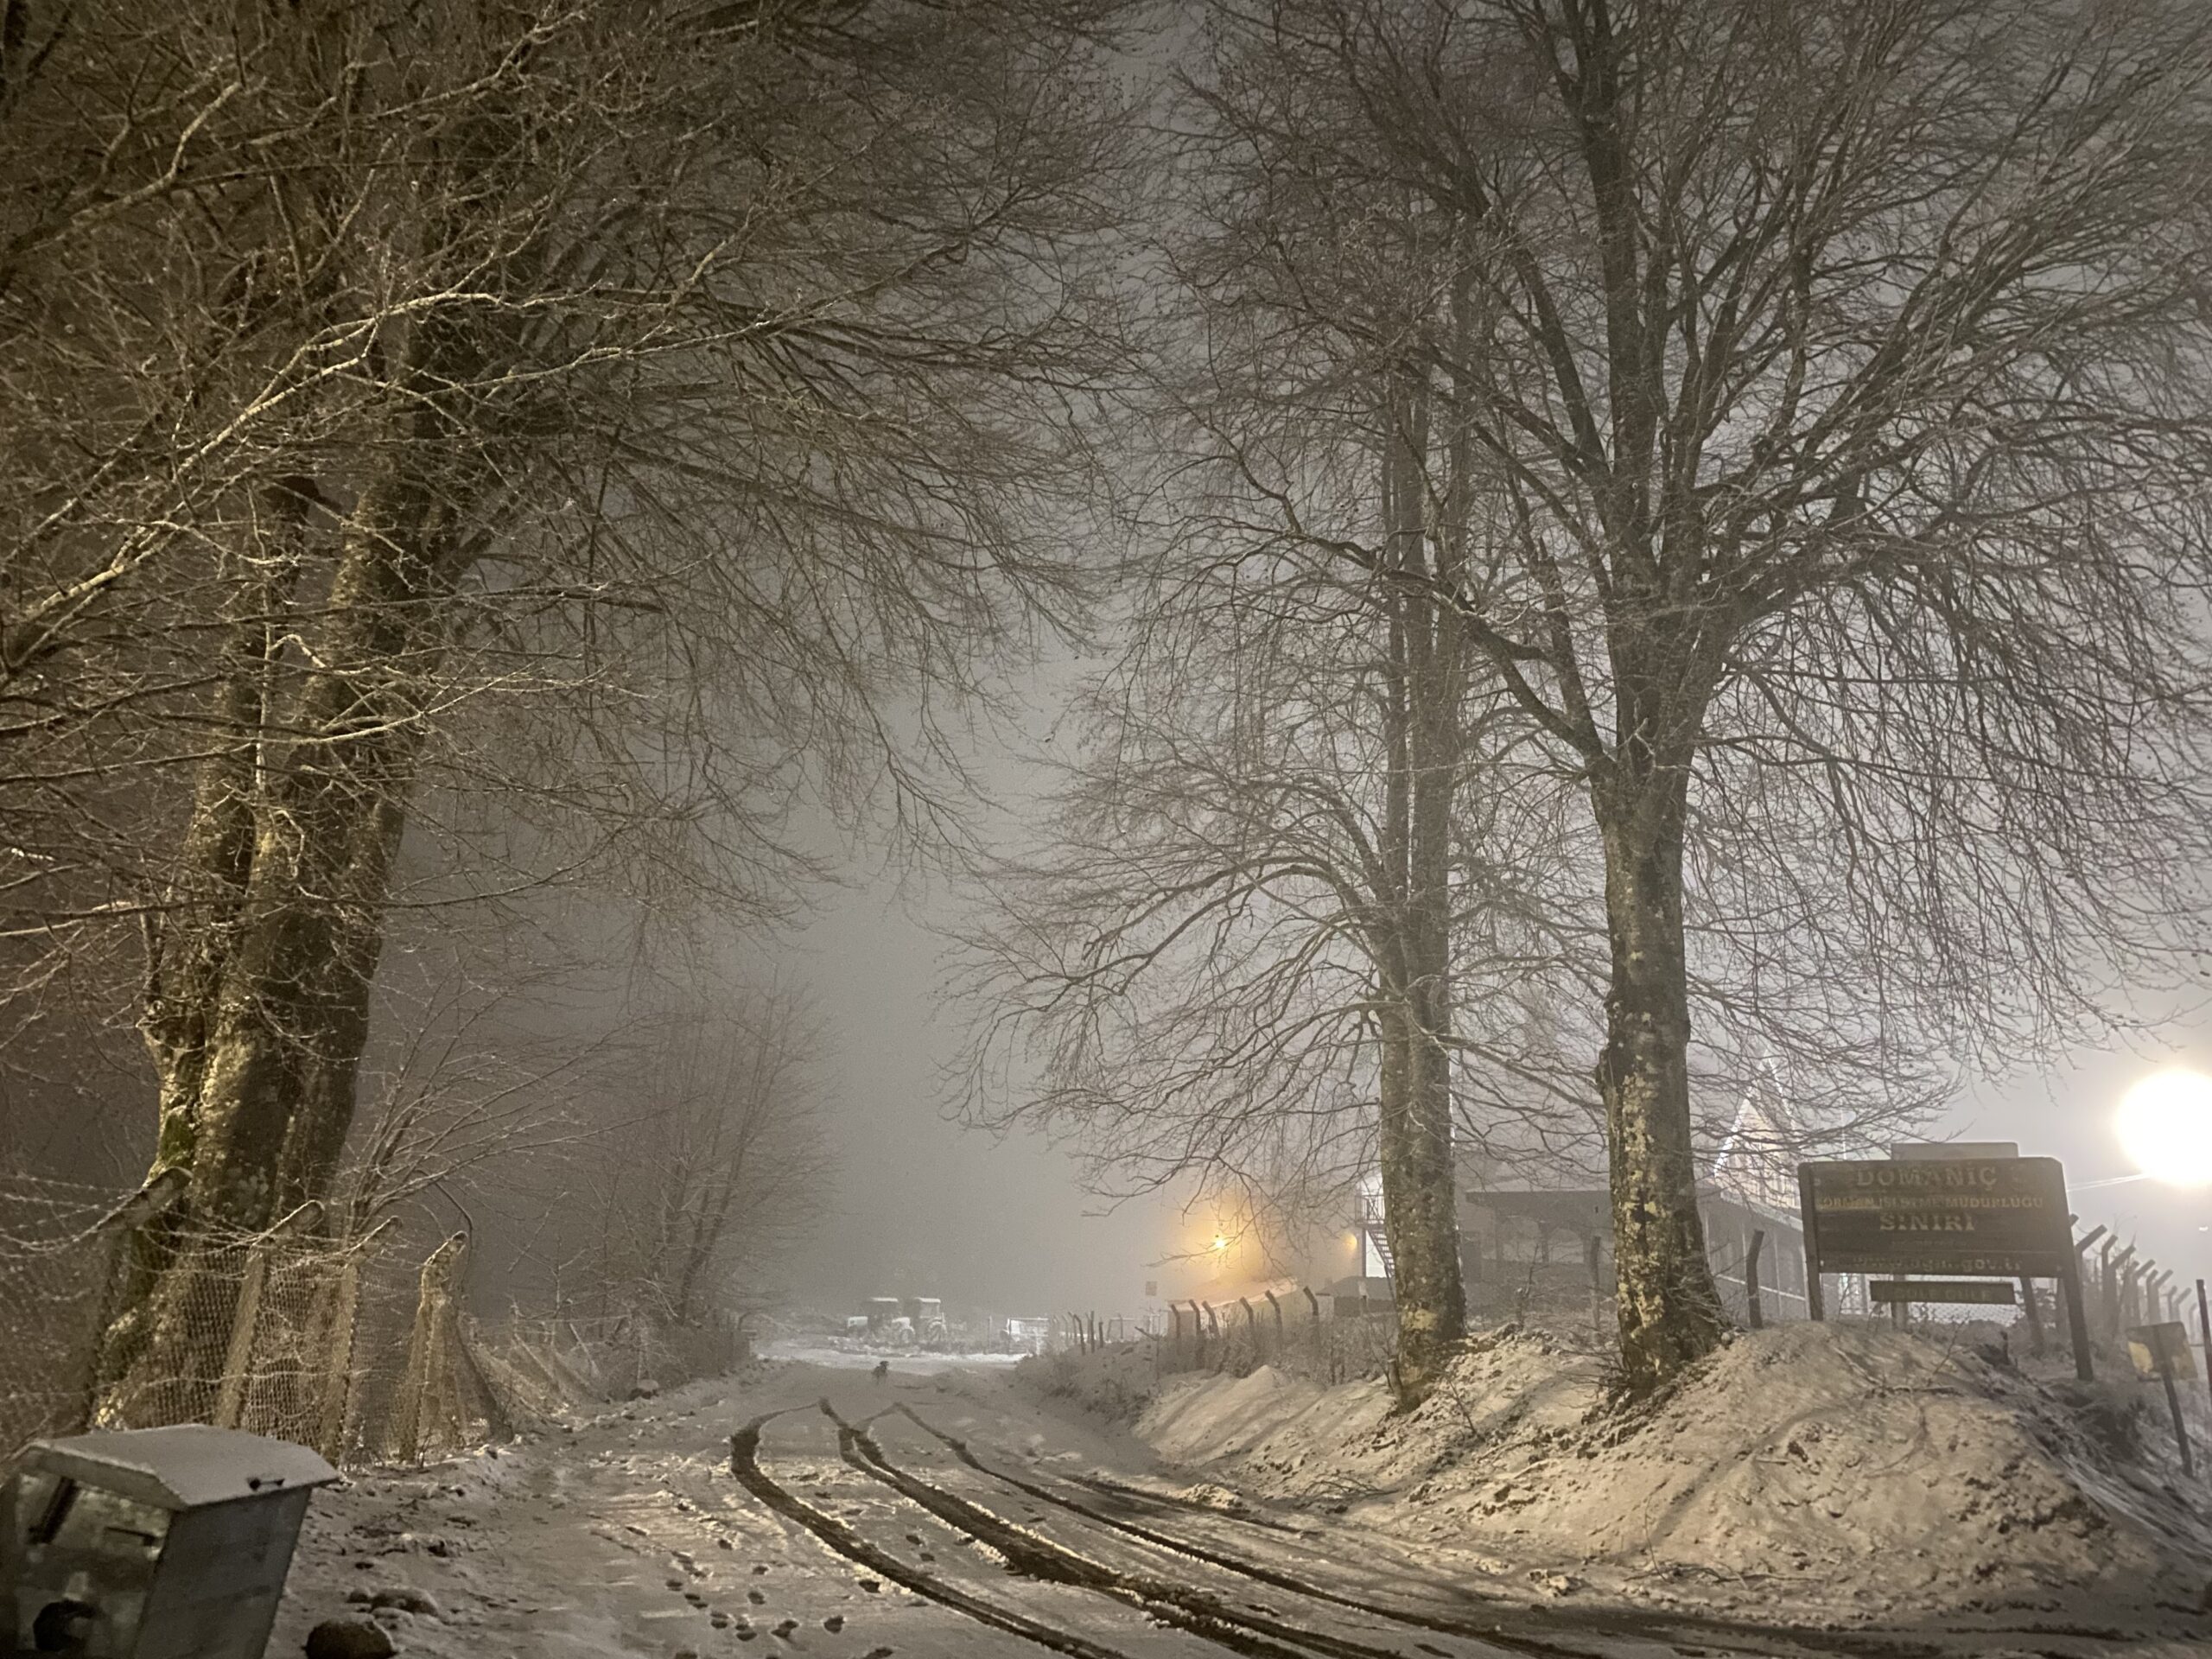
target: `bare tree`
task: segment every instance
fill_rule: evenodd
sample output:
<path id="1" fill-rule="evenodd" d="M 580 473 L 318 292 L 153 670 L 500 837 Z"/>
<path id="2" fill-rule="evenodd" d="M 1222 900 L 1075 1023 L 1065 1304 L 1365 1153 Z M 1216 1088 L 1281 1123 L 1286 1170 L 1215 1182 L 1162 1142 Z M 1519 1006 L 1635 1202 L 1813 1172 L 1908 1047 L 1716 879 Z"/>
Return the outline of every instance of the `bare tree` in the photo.
<path id="1" fill-rule="evenodd" d="M 252 1230 L 329 1186 L 348 1138 L 387 912 L 408 837 L 458 854 L 462 887 L 496 887 L 467 806 L 426 822 L 420 807 L 499 795 L 535 879 L 586 868 L 771 912 L 806 864 L 779 832 L 790 802 L 809 791 L 855 798 L 889 780 L 903 816 L 935 812 L 924 768 L 886 721 L 888 700 L 965 689 L 976 656 L 1016 637 L 1016 615 L 1065 616 L 1076 596 L 1039 505 L 1083 474 L 1065 397 L 1090 373 L 1090 233 L 1111 213 L 1102 169 L 1113 124 L 1089 90 L 1090 7 L 790 7 L 432 6 L 191 9 L 162 26 L 99 14 L 177 89 L 118 155 L 142 175 L 64 213 L 29 200 L 43 293 L 99 266 L 99 232 L 203 236 L 207 269 L 173 327 L 214 365 L 181 392 L 134 383 L 120 331 L 98 359 L 121 397 L 207 416 L 219 437 L 204 487 L 179 491 L 175 442 L 154 442 L 147 488 L 121 504 L 57 475 L 51 589 L 75 591 L 37 658 L 57 679 L 110 688 L 73 709 L 70 777 L 139 746 L 138 787 L 161 802 L 175 857 L 132 866 L 126 901 L 61 905 L 41 891 L 25 931 L 146 918 L 144 1029 L 162 1088 L 156 1169 L 183 1168 L 193 1227 Z M 175 1216 L 140 1240 L 138 1279 L 105 1367 L 177 1372 L 195 1268 L 174 1250 Z M 100 133 L 101 37 L 33 29 L 50 124 L 86 153 Z M 102 380 L 73 384 L 50 350 L 23 380 L 56 454 L 108 410 Z M 122 312 L 166 274 L 166 248 L 92 289 Z M 175 640 L 149 621 L 172 581 L 198 606 Z M 249 343 L 211 327 L 236 289 L 263 332 Z M 35 315 L 16 339 L 40 343 L 57 331 Z"/>
<path id="2" fill-rule="evenodd" d="M 650 1058 L 629 1086 L 611 1091 L 599 1116 L 612 1121 L 578 1170 L 587 1220 L 597 1226 L 597 1248 L 587 1251 L 583 1294 L 679 1328 L 698 1328 L 716 1308 L 727 1309 L 739 1281 L 757 1281 L 807 1236 L 823 1209 L 830 1168 L 821 1139 L 819 1095 L 810 1072 L 817 1063 L 821 1033 L 801 1004 L 788 993 L 746 995 L 728 1006 L 700 1006 L 663 1018 Z"/>
<path id="3" fill-rule="evenodd" d="M 2197 8 L 1871 0 L 1847 7 L 1595 0 L 1288 0 L 1220 10 L 1198 154 L 1236 160 L 1245 189 L 1214 226 L 1249 259 L 1220 293 L 1369 352 L 1420 354 L 1446 423 L 1481 454 L 1503 504 L 1486 563 L 1421 581 L 1449 602 L 1523 718 L 1585 787 L 1601 849 L 1608 963 L 1602 1060 L 1625 1381 L 1648 1389 L 1712 1348 L 1722 1331 L 1696 1211 L 1691 1090 L 1694 874 L 1716 882 L 1732 943 L 1854 1051 L 1912 1057 L 1889 1021 L 1999 1053 L 2097 1017 L 2100 976 L 2169 967 L 2203 855 L 2206 388 L 2207 22 Z M 1406 224 L 1423 232 L 1407 273 L 1471 327 L 1382 338 L 1328 256 L 1407 252 Z M 1832 951 L 1857 977 L 1808 993 L 1789 972 Z M 1749 861 L 1734 870 L 1694 848 L 1705 827 Z"/>
<path id="4" fill-rule="evenodd" d="M 1561 789 L 1487 687 L 1470 683 L 1473 656 L 1433 586 L 1387 575 L 1451 569 L 1464 543 L 1421 498 L 1419 411 L 1378 395 L 1357 415 L 1290 416 L 1261 439 L 1247 423 L 1246 478 L 1266 468 L 1251 450 L 1297 454 L 1302 544 L 1242 534 L 1220 520 L 1251 499 L 1238 491 L 1176 499 L 1206 530 L 1148 547 L 1126 652 L 1082 698 L 1082 746 L 1034 852 L 989 866 L 981 881 L 996 919 L 976 937 L 975 1111 L 1073 1128 L 1099 1155 L 1098 1178 L 1158 1185 L 1188 1176 L 1243 1189 L 1246 1209 L 1295 1230 L 1320 1204 L 1344 1204 L 1363 1167 L 1379 1167 L 1398 1319 L 1397 1386 L 1408 1404 L 1426 1396 L 1464 1330 L 1456 1220 L 1458 1150 L 1494 1143 L 1491 1129 L 1509 1115 L 1538 1142 L 1588 1125 L 1548 1053 L 1527 1053 L 1517 1012 L 1572 988 L 1571 957 L 1541 891 L 1562 849 Z M 1207 404 L 1207 416 L 1267 418 L 1244 382 Z"/>

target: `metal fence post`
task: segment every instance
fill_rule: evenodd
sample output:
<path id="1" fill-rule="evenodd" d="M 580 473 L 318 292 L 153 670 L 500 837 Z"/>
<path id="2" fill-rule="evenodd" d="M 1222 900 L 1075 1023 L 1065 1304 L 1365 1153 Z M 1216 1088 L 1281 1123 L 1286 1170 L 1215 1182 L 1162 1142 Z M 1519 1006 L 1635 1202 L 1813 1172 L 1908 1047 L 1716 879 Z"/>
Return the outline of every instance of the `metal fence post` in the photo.
<path id="1" fill-rule="evenodd" d="M 2204 1343 L 2208 1389 L 2212 1391 L 2212 1308 L 2208 1308 L 2206 1281 L 2201 1278 L 2195 1281 L 2201 1333 Z"/>
<path id="2" fill-rule="evenodd" d="M 219 1390 L 211 1421 L 217 1428 L 236 1428 L 240 1418 L 262 1292 L 265 1281 L 269 1246 L 265 1236 L 248 1249 L 221 1372 Z"/>
<path id="3" fill-rule="evenodd" d="M 2023 1274 L 2019 1280 L 2031 1356 L 2041 1358 L 2045 1351 L 2045 1340 L 2039 1302 L 2032 1277 Z"/>
<path id="4" fill-rule="evenodd" d="M 334 1287 L 332 1313 L 327 1330 L 327 1350 L 318 1414 L 316 1447 L 334 1466 L 340 1462 L 354 1377 L 352 1361 L 359 1294 L 359 1259 L 354 1250 L 347 1249 Z"/>
<path id="5" fill-rule="evenodd" d="M 358 1238 L 346 1242 L 333 1292 L 331 1313 L 326 1328 L 327 1354 L 317 1415 L 316 1447 L 333 1465 L 340 1464 L 358 1421 L 359 1374 L 353 1363 L 357 1332 L 361 1257 L 394 1223 L 388 1217 Z"/>
<path id="6" fill-rule="evenodd" d="M 468 1235 L 459 1232 L 448 1239 L 425 1261 L 420 1274 L 416 1313 L 410 1336 L 407 1369 L 402 1386 L 394 1451 L 398 1461 L 413 1462 L 419 1459 L 443 1379 L 446 1326 L 450 1311 L 452 1287 L 457 1277 L 459 1263 L 467 1249 Z"/>
<path id="7" fill-rule="evenodd" d="M 250 1243 L 211 1422 L 219 1428 L 239 1427 L 252 1372 L 253 1347 L 270 1256 L 284 1236 L 301 1225 L 311 1225 L 321 1217 L 321 1205 L 311 1199 L 254 1238 Z"/>

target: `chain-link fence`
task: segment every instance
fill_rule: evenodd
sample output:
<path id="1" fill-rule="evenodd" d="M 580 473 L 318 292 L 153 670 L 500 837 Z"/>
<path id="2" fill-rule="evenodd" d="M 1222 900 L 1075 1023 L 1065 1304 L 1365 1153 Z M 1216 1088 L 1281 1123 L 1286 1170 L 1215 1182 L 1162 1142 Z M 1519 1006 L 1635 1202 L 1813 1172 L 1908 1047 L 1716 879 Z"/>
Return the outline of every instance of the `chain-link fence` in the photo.
<path id="1" fill-rule="evenodd" d="M 1318 1294 L 1302 1287 L 1292 1292 L 1212 1303 L 1199 1300 L 1172 1305 L 1163 1330 L 1147 1338 L 1161 1373 L 1209 1370 L 1243 1376 L 1262 1365 L 1327 1384 L 1385 1375 L 1394 1356 L 1396 1331 L 1395 1311 L 1388 1302 Z M 1083 1346 L 1081 1338 L 1055 1346 Z"/>
<path id="2" fill-rule="evenodd" d="M 518 1402 L 538 1410 L 590 1400 L 619 1400 L 675 1386 L 694 1378 L 727 1372 L 750 1357 L 750 1344 L 736 1315 L 718 1313 L 699 1325 L 677 1326 L 636 1311 L 599 1315 L 512 1316 L 493 1329 L 475 1332 L 478 1360 Z"/>
<path id="3" fill-rule="evenodd" d="M 334 1236 L 311 1205 L 260 1233 L 215 1232 L 175 1222 L 175 1192 L 157 1185 L 128 1195 L 22 1176 L 0 1176 L 0 1465 L 32 1439 L 86 1429 L 201 1421 L 309 1445 L 340 1465 L 423 1460 L 497 1435 L 574 1404 L 624 1395 L 730 1368 L 745 1354 L 734 1321 L 673 1332 L 635 1315 L 584 1321 L 514 1319 L 487 1333 L 461 1313 L 468 1241 L 458 1234 L 424 1255 L 387 1224 L 359 1236 Z M 164 1263 L 165 1292 L 138 1326 L 130 1324 L 152 1248 Z"/>
<path id="4" fill-rule="evenodd" d="M 94 1352 L 119 1231 L 118 1203 L 112 1191 L 19 1176 L 0 1181 L 0 1457 L 8 1457 L 29 1439 L 82 1427 L 89 1414 Z"/>

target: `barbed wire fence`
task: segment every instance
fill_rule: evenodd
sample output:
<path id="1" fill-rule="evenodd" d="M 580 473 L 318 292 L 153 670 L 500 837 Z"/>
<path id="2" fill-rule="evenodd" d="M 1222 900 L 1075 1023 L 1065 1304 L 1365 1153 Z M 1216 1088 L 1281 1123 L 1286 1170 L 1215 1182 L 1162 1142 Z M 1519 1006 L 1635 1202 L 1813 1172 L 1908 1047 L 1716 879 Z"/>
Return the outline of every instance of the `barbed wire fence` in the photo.
<path id="1" fill-rule="evenodd" d="M 111 1190 L 13 1173 L 0 1174 L 0 1468 L 32 1440 L 102 1427 L 139 1427 L 199 1421 L 308 1445 L 340 1466 L 427 1461 L 511 1433 L 562 1411 L 728 1369 L 747 1355 L 734 1319 L 678 1332 L 633 1313 L 589 1320 L 513 1318 L 487 1330 L 462 1312 L 469 1241 L 458 1233 L 424 1254 L 388 1221 L 355 1236 L 332 1236 L 319 1205 L 307 1205 L 260 1233 L 221 1232 L 182 1226 L 168 1236 L 187 1287 L 165 1315 L 179 1362 L 125 1382 L 99 1377 L 101 1339 L 127 1298 L 133 1236 L 175 1201 L 173 1188 L 158 1183 L 119 1197 Z"/>
<path id="2" fill-rule="evenodd" d="M 1160 1374 L 1210 1371 L 1243 1376 L 1264 1365 L 1306 1379 L 1329 1383 L 1384 1376 L 1394 1356 L 1396 1332 L 1395 1310 L 1389 1301 L 1339 1297 L 1300 1285 L 1287 1290 L 1209 1301 L 1200 1298 L 1175 1301 L 1137 1321 L 1070 1319 L 1052 1320 L 1043 1348 L 1046 1353 L 1078 1353 L 1132 1342 L 1147 1352 Z"/>
<path id="3" fill-rule="evenodd" d="M 118 1240 L 131 1221 L 112 1191 L 19 1175 L 0 1180 L 0 1457 L 10 1457 L 29 1439 L 82 1428 L 87 1422 L 97 1344 Z"/>

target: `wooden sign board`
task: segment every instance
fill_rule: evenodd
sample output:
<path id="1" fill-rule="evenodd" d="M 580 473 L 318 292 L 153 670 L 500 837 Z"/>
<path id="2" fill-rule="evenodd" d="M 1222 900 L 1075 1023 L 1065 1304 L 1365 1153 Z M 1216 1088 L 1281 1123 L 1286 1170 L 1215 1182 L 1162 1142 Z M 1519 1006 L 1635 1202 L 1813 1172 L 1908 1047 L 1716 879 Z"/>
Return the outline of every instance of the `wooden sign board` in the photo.
<path id="1" fill-rule="evenodd" d="M 1869 1281 L 1870 1299 L 1877 1304 L 1947 1303 L 1955 1304 L 2012 1305 L 2016 1300 L 2016 1287 L 2012 1281 L 1921 1280 L 1917 1281 Z"/>
<path id="2" fill-rule="evenodd" d="M 1952 1161 L 1999 1159 L 2015 1159 L 2019 1156 L 2017 1141 L 1971 1141 L 1923 1142 L 1910 1141 L 1891 1143 L 1888 1150 L 1891 1160 L 1942 1160 Z"/>
<path id="3" fill-rule="evenodd" d="M 1800 1180 L 1808 1246 L 1816 1250 L 1821 1272 L 2021 1277 L 2059 1277 L 2075 1261 L 2063 1169 L 2053 1158 L 1830 1161 L 1801 1165 Z"/>
<path id="4" fill-rule="evenodd" d="M 1859 1274 L 1906 1280 L 1948 1277 L 1984 1280 L 2056 1279 L 2063 1284 L 2077 1377 L 2093 1380 L 2093 1365 L 2063 1168 L 2054 1158 L 1991 1156 L 1819 1161 L 1799 1165 L 1801 1211 L 1806 1255 L 1808 1312 L 1815 1320 L 1825 1317 L 1820 1287 L 1822 1274 Z M 1935 1300 L 1933 1294 L 1897 1300 Z"/>
<path id="5" fill-rule="evenodd" d="M 2129 1352 L 2138 1375 L 2146 1378 L 2167 1377 L 2175 1380 L 2193 1380 L 2197 1376 L 2193 1351 L 2189 1344 L 2185 1325 L 2178 1322 L 2166 1322 L 2130 1328 L 2126 1333 Z"/>

